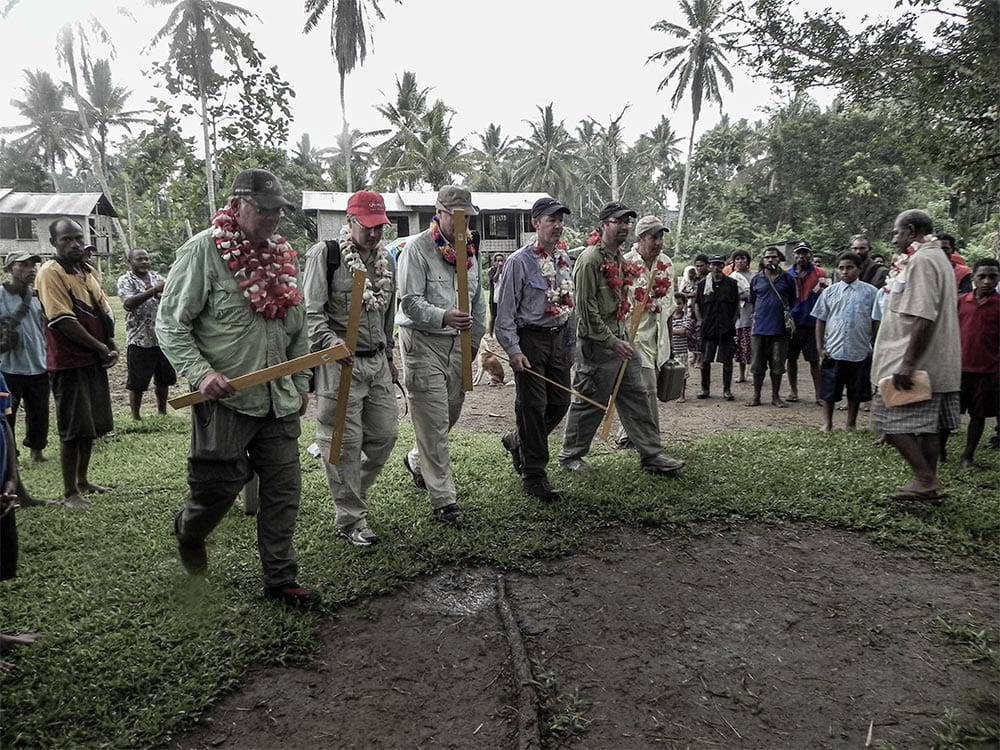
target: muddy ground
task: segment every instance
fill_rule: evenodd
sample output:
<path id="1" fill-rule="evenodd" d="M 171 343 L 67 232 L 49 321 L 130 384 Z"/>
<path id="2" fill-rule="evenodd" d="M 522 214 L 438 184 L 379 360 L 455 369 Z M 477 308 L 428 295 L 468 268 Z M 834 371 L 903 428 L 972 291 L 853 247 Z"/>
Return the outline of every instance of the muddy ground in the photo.
<path id="1" fill-rule="evenodd" d="M 258 669 L 205 715 L 199 727 L 169 744 L 177 749 L 366 748 L 697 748 L 932 748 L 962 726 L 997 720 L 998 677 L 978 650 L 955 640 L 955 625 L 993 623 L 984 637 L 995 647 L 1000 586 L 994 576 L 969 569 L 967 560 L 938 563 L 874 546 L 859 534 L 799 525 L 707 527 L 694 534 L 625 529 L 597 536 L 577 555 L 546 563 L 534 574 L 482 569 L 451 570 L 415 581 L 393 596 L 361 602 L 324 622 L 315 660 L 306 666 Z M 695 400 L 661 407 L 666 442 L 742 427 L 819 426 L 811 385 L 802 384 L 802 401 L 785 409 L 743 407 L 750 387 L 736 385 L 737 401 Z M 514 387 L 477 387 L 467 400 L 459 429 L 499 432 L 512 427 Z M 964 747 L 996 747 L 996 741 L 965 741 Z"/>

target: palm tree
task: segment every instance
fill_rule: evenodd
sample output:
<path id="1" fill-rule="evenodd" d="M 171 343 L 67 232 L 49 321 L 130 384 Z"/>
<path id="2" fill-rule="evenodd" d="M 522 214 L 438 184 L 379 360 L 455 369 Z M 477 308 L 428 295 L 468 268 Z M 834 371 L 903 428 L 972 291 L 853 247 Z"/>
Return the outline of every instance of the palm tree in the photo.
<path id="1" fill-rule="evenodd" d="M 125 110 L 126 102 L 132 91 L 113 83 L 109 61 L 102 59 L 97 59 L 92 67 L 83 71 L 87 95 L 85 103 L 87 123 L 98 131 L 97 145 L 102 169 L 107 176 L 107 141 L 109 132 L 112 127 L 121 127 L 131 134 L 130 126 L 134 124 L 148 124 L 149 120 L 140 116 L 146 113 L 142 110 Z"/>
<path id="2" fill-rule="evenodd" d="M 59 188 L 56 172 L 56 164 L 65 165 L 67 158 L 80 155 L 79 149 L 82 144 L 82 134 L 74 112 L 64 108 L 65 91 L 62 86 L 56 84 L 48 73 L 40 70 L 24 70 L 26 85 L 22 88 L 23 99 L 12 99 L 10 103 L 27 122 L 22 125 L 9 126 L 0 128 L 0 133 L 20 135 L 10 144 L 27 154 L 38 154 L 52 182 L 52 189 L 58 192 Z"/>
<path id="3" fill-rule="evenodd" d="M 531 131 L 530 137 L 517 137 L 514 144 L 524 149 L 525 155 L 514 173 L 520 182 L 533 190 L 548 192 L 556 196 L 568 196 L 572 189 L 575 177 L 574 172 L 576 142 L 565 128 L 564 121 L 555 122 L 552 103 L 543 107 L 537 106 L 540 116 L 539 121 L 526 121 Z"/>
<path id="4" fill-rule="evenodd" d="M 306 0 L 305 9 L 307 16 L 304 32 L 308 33 L 317 25 L 329 6 L 331 11 L 330 40 L 331 53 L 337 63 L 339 79 L 339 95 L 343 123 L 341 141 L 349 147 L 344 153 L 348 192 L 353 192 L 349 129 L 346 115 L 345 94 L 346 77 L 359 65 L 363 65 L 367 55 L 368 42 L 371 37 L 370 22 L 366 18 L 371 11 L 380 20 L 385 19 L 378 0 Z"/>
<path id="5" fill-rule="evenodd" d="M 258 18 L 255 14 L 239 6 L 219 0 L 146 0 L 150 5 L 161 6 L 174 5 L 166 22 L 150 41 L 152 47 L 169 38 L 168 65 L 174 66 L 180 78 L 191 86 L 199 101 L 203 133 L 206 179 L 210 212 L 214 215 L 216 207 L 212 145 L 209 132 L 208 95 L 217 90 L 221 79 L 212 66 L 213 54 L 218 51 L 237 66 L 241 60 L 258 67 L 262 59 L 248 34 L 235 24 L 242 25 L 247 18 Z"/>
<path id="6" fill-rule="evenodd" d="M 510 139 L 502 135 L 501 126 L 490 123 L 484 133 L 478 135 L 481 145 L 472 153 L 473 173 L 470 185 L 471 190 L 502 191 L 515 190 L 514 170 L 508 162 L 512 151 Z"/>
<path id="7" fill-rule="evenodd" d="M 454 174 L 464 172 L 470 162 L 463 140 L 451 143 L 451 122 L 454 112 L 439 100 L 411 127 L 402 130 L 399 135 L 403 149 L 394 161 L 383 161 L 376 174 L 376 184 L 385 186 L 389 189 L 397 189 L 404 185 L 412 188 L 426 184 L 436 189 L 452 182 Z"/>
<path id="8" fill-rule="evenodd" d="M 691 160 L 694 144 L 694 131 L 700 115 L 703 100 L 722 104 L 718 78 L 721 77 L 729 90 L 734 89 L 732 76 L 727 66 L 726 52 L 734 51 L 735 33 L 721 31 L 726 19 L 722 0 L 680 0 L 680 6 L 686 18 L 687 27 L 662 20 L 651 27 L 684 41 L 683 43 L 648 56 L 647 63 L 660 60 L 665 65 L 676 63 L 657 87 L 658 92 L 674 81 L 676 86 L 671 98 L 671 104 L 675 109 L 689 89 L 691 98 L 692 122 L 688 146 L 688 153 L 675 236 L 675 253 L 679 251 L 682 226 L 689 185 Z"/>
<path id="9" fill-rule="evenodd" d="M 395 132 L 391 137 L 377 146 L 374 155 L 375 160 L 380 164 L 379 175 L 383 176 L 393 171 L 400 162 L 404 160 L 408 142 L 412 139 L 412 134 L 418 130 L 421 119 L 427 114 L 427 98 L 431 88 L 419 88 L 415 74 L 409 71 L 404 71 L 402 79 L 396 78 L 396 103 L 376 106 L 377 111 L 387 119 Z M 404 186 L 414 189 L 420 180 L 418 175 L 412 184 L 402 181 L 393 186 L 397 189 Z"/>
<path id="10" fill-rule="evenodd" d="M 346 189 L 348 193 L 354 191 L 354 185 L 369 185 L 369 176 L 373 163 L 373 147 L 371 141 L 372 137 L 381 137 L 389 134 L 387 129 L 363 132 L 352 128 L 345 141 L 344 133 L 338 134 L 335 146 L 321 149 L 316 152 L 319 158 L 326 166 L 334 190 Z M 349 156 L 351 167 L 350 174 L 344 173 Z"/>

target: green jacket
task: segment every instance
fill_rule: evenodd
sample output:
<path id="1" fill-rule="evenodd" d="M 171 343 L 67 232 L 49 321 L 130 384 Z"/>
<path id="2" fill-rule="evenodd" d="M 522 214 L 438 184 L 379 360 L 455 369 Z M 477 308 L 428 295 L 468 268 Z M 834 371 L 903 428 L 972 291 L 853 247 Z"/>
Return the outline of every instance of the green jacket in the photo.
<path id="1" fill-rule="evenodd" d="M 625 321 L 617 321 L 618 300 L 609 286 L 601 268 L 602 264 L 612 259 L 621 267 L 624 259 L 620 250 L 612 257 L 604 246 L 599 244 L 585 249 L 577 259 L 573 269 L 573 278 L 575 289 L 575 303 L 577 318 L 577 337 L 588 339 L 607 348 L 612 348 L 617 340 L 626 338 Z M 622 289 L 623 294 L 627 294 L 627 290 Z"/>

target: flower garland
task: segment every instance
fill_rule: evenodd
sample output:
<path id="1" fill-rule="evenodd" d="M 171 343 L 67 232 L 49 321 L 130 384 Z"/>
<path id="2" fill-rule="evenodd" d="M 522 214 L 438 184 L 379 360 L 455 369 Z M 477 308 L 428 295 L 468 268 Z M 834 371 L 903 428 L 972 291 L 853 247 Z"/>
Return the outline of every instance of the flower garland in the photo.
<path id="1" fill-rule="evenodd" d="M 296 261 L 297 254 L 282 236 L 275 234 L 268 238 L 265 247 L 256 247 L 242 235 L 233 210 L 225 208 L 218 211 L 213 218 L 211 232 L 221 256 L 234 276 L 253 310 L 268 319 L 284 319 L 289 308 L 293 307 L 302 300 L 295 278 L 298 273 Z"/>
<path id="2" fill-rule="evenodd" d="M 670 273 L 673 265 L 657 259 L 653 272 L 653 286 L 651 294 L 647 294 L 648 281 L 646 277 L 646 270 L 643 266 L 639 268 L 640 273 L 633 293 L 637 302 L 644 302 L 644 308 L 646 312 L 657 313 L 661 312 L 661 307 L 657 300 L 665 297 L 671 287 Z"/>
<path id="3" fill-rule="evenodd" d="M 546 293 L 547 306 L 544 311 L 560 323 L 564 322 L 570 315 L 574 306 L 574 286 L 569 274 L 570 265 L 567 253 L 563 250 L 557 247 L 551 256 L 546 251 L 544 247 L 536 246 L 533 252 L 538 256 L 537 260 L 540 273 L 548 282 Z M 560 281 L 557 278 L 558 268 L 565 269 L 566 278 Z"/>
<path id="4" fill-rule="evenodd" d="M 456 252 L 453 247 L 446 239 L 440 229 L 436 216 L 431 221 L 430 227 L 431 237 L 438 249 L 444 261 L 453 267 L 456 263 Z M 467 232 L 467 268 L 471 270 L 477 251 L 476 246 L 472 244 L 472 234 Z"/>
<path id="5" fill-rule="evenodd" d="M 358 269 L 366 273 L 365 289 L 363 295 L 363 305 L 368 310 L 381 311 L 388 307 L 393 287 L 391 266 L 389 253 L 383 242 L 379 242 L 376 251 L 374 277 L 374 282 L 367 272 L 367 268 L 360 255 L 356 250 L 355 245 L 351 238 L 349 227 L 346 223 L 341 231 L 342 260 L 352 273 Z"/>
<path id="6" fill-rule="evenodd" d="M 628 299 L 627 291 L 641 273 L 641 269 L 634 263 L 622 259 L 620 265 L 615 258 L 607 260 L 601 264 L 601 270 L 618 304 L 616 317 L 619 322 L 624 320 L 631 310 L 631 304 Z M 602 251 L 602 257 L 606 257 Z"/>

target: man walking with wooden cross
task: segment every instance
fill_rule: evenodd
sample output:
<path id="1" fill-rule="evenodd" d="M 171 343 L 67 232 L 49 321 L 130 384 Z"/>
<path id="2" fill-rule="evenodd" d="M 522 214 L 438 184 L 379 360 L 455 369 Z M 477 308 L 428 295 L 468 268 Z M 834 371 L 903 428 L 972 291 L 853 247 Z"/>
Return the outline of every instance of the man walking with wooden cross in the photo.
<path id="1" fill-rule="evenodd" d="M 666 456 L 662 449 L 660 436 L 648 407 L 649 403 L 648 389 L 642 377 L 642 359 L 629 339 L 626 327 L 631 309 L 628 291 L 640 271 L 635 265 L 624 260 L 621 249 L 636 213 L 622 204 L 613 202 L 604 207 L 599 215 L 598 242 L 581 253 L 573 269 L 577 316 L 577 366 L 573 390 L 599 402 L 609 402 L 618 383 L 617 396 L 614 401 L 629 440 L 639 454 L 642 467 L 652 474 L 669 474 L 683 467 L 683 461 Z M 583 460 L 605 415 L 603 411 L 575 396 L 568 413 L 563 446 L 558 458 L 561 465 L 569 471 L 587 471 L 591 467 Z"/>
<path id="2" fill-rule="evenodd" d="M 468 311 L 460 309 L 457 282 L 454 211 L 463 210 L 468 217 L 479 214 L 468 189 L 450 184 L 440 189 L 436 202 L 436 212 L 429 229 L 414 237 L 399 255 L 398 282 L 400 309 L 396 317 L 404 363 L 405 386 L 410 395 L 410 407 L 416 443 L 403 460 L 417 487 L 427 490 L 435 520 L 460 526 L 463 520 L 451 471 L 448 438 L 451 428 L 459 418 L 464 401 L 460 331 L 470 331 L 473 355 L 485 332 L 486 309 L 478 255 L 472 246 L 468 246 L 467 283 L 470 303 Z"/>
<path id="3" fill-rule="evenodd" d="M 393 386 L 398 374 L 392 358 L 392 335 L 395 306 L 395 266 L 382 240 L 383 229 L 388 223 L 383 198 L 376 192 L 358 191 L 349 198 L 342 240 L 316 243 L 307 253 L 303 288 L 310 343 L 314 350 L 329 348 L 347 337 L 354 271 L 365 271 L 366 278 L 353 358 L 316 369 L 315 388 L 317 400 L 317 444 L 322 448 L 325 472 L 335 508 L 336 532 L 356 546 L 369 546 L 378 543 L 378 537 L 368 524 L 367 493 L 388 459 L 398 436 L 398 414 Z M 342 375 L 349 372 L 351 380 L 343 424 L 337 424 L 338 404 Z M 336 430 L 342 430 L 343 440 L 339 463 L 329 461 L 331 440 Z"/>
<path id="4" fill-rule="evenodd" d="M 278 178 L 263 169 L 247 169 L 237 175 L 227 205 L 214 215 L 211 227 L 195 235 L 178 250 L 159 307 L 156 332 L 162 350 L 178 372 L 208 400 L 193 407 L 191 447 L 188 460 L 189 494 L 186 507 L 175 515 L 174 528 L 182 563 L 191 575 L 207 571 L 206 538 L 220 522 L 253 472 L 259 477 L 259 508 L 256 515 L 258 547 L 265 595 L 292 607 L 308 608 L 320 603 L 318 594 L 296 583 L 297 565 L 292 540 L 300 500 L 301 480 L 298 445 L 300 415 L 307 405 L 308 375 L 303 371 L 238 391 L 228 381 L 308 353 L 305 311 L 297 285 L 296 253 L 276 231 L 283 211 L 293 206 L 283 195 Z"/>

